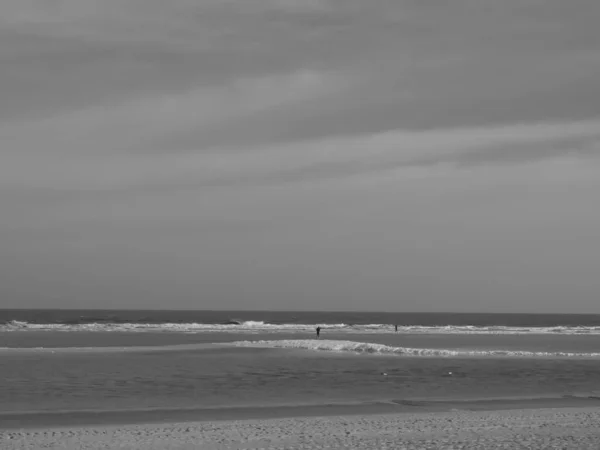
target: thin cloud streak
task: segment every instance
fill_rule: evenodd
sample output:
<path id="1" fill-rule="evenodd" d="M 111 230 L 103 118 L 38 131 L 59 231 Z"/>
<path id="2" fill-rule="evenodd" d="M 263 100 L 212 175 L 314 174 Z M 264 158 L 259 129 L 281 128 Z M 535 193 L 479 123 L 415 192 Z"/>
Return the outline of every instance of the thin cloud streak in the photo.
<path id="1" fill-rule="evenodd" d="M 283 107 L 288 104 L 333 92 L 344 87 L 343 80 L 338 80 L 331 74 L 303 70 L 295 73 L 246 79 L 240 78 L 224 86 L 200 88 L 177 95 L 173 94 L 136 98 L 124 102 L 88 108 L 39 120 L 0 124 L 0 142 L 7 142 L 6 151 L 16 153 L 30 152 L 39 154 L 43 158 L 47 151 L 40 149 L 42 145 L 56 155 L 67 154 L 74 156 L 98 152 L 103 155 L 109 152 L 126 153 L 133 147 L 140 148 L 162 134 L 186 131 L 191 128 L 200 129 L 225 121 Z"/>
<path id="2" fill-rule="evenodd" d="M 543 124 L 523 126 L 467 129 L 433 130 L 422 132 L 398 131 L 367 136 L 303 142 L 269 148 L 216 148 L 185 152 L 154 154 L 77 155 L 72 153 L 68 158 L 46 157 L 42 166 L 37 155 L 13 155 L 12 161 L 4 156 L 4 163 L 0 169 L 2 183 L 5 187 L 98 190 L 147 189 L 193 186 L 202 187 L 262 185 L 323 180 L 379 171 L 391 171 L 407 167 L 425 167 L 443 164 L 459 166 L 509 163 L 516 164 L 559 157 L 592 158 L 599 156 L 600 122 L 589 121 L 569 124 Z"/>

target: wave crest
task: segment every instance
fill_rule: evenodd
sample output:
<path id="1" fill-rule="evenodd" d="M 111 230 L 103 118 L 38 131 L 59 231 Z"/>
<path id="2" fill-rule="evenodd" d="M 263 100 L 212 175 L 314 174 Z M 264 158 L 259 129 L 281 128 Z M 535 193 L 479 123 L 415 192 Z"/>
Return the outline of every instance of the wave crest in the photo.
<path id="1" fill-rule="evenodd" d="M 440 357 L 458 357 L 462 356 L 493 357 L 545 357 L 578 358 L 600 358 L 600 353 L 558 352 L 538 352 L 515 350 L 479 350 L 457 349 L 412 348 L 404 347 L 395 347 L 382 344 L 337 340 L 323 340 L 307 339 L 305 340 L 237 341 L 230 345 L 241 347 L 280 348 L 298 349 L 318 351 L 364 353 L 373 354 L 407 356 Z"/>
<path id="2" fill-rule="evenodd" d="M 316 326 L 320 326 L 324 330 L 329 330 L 342 334 L 379 334 L 393 332 L 393 326 L 389 324 L 373 324 L 355 325 L 342 323 L 334 324 L 325 324 L 270 323 L 262 321 L 240 321 L 232 319 L 228 322 L 219 324 L 209 323 L 159 323 L 98 321 L 79 323 L 53 323 L 49 324 L 24 322 L 14 320 L 0 325 L 0 331 L 49 331 L 72 332 L 175 332 L 188 333 L 211 332 L 248 333 L 313 333 Z M 600 335 L 600 326 L 573 326 L 527 327 L 456 325 L 438 326 L 411 325 L 398 327 L 398 334 L 450 334 L 491 335 L 521 334 L 534 335 L 556 334 L 569 335 Z"/>

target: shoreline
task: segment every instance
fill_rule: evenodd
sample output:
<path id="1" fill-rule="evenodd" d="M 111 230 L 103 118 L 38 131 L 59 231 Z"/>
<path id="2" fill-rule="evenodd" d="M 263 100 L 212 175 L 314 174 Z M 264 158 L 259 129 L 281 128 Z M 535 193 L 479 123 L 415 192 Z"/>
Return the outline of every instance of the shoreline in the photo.
<path id="1" fill-rule="evenodd" d="M 584 450 L 600 448 L 600 407 L 566 407 L 558 408 L 514 409 L 487 411 L 464 411 L 347 415 L 267 419 L 255 418 L 242 421 L 238 420 L 156 424 L 85 427 L 69 427 L 54 429 L 41 428 L 0 432 L 0 447 L 4 450 L 51 448 L 89 450 L 117 448 L 140 449 L 159 449 L 163 448 L 221 450 L 235 449 L 290 450 L 331 448 L 360 450 L 365 449 L 409 449 L 442 448 L 481 449 L 531 448 Z"/>
<path id="2" fill-rule="evenodd" d="M 292 419 L 299 418 L 344 416 L 368 416 L 384 414 L 410 414 L 443 413 L 455 411 L 470 412 L 483 412 L 513 410 L 558 409 L 579 408 L 597 408 L 600 412 L 600 396 L 588 394 L 579 395 L 523 397 L 436 399 L 413 398 L 384 400 L 368 402 L 345 402 L 321 404 L 280 405 L 165 409 L 60 411 L 41 411 L 10 413 L 0 413 L 0 431 L 15 430 L 50 429 L 72 427 L 101 427 L 147 425 L 165 423 L 200 423 L 248 420 L 270 420 L 280 418 Z"/>

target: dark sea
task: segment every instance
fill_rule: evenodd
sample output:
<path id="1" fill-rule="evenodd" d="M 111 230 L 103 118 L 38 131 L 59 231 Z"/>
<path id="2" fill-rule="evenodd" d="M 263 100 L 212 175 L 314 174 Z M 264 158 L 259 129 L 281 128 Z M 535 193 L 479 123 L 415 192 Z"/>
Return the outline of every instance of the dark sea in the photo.
<path id="1" fill-rule="evenodd" d="M 251 408 L 326 407 L 367 404 L 392 404 L 417 405 L 429 402 L 455 402 L 463 400 L 525 398 L 596 398 L 600 392 L 600 315 L 389 313 L 348 312 L 184 311 L 0 310 L 0 428 L 52 422 L 55 417 L 77 418 L 102 412 L 105 421 L 120 414 L 151 414 L 164 421 L 182 411 L 195 412 L 209 418 L 224 410 Z M 320 339 L 316 339 L 315 327 L 321 327 Z"/>

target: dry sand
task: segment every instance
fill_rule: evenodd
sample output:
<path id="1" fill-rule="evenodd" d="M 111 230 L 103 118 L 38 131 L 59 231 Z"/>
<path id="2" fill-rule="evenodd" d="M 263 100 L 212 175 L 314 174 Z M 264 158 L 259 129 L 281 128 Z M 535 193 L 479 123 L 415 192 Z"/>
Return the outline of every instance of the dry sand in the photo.
<path id="1" fill-rule="evenodd" d="M 600 449 L 600 408 L 559 408 L 551 409 L 489 411 L 456 411 L 437 413 L 371 415 L 206 422 L 73 428 L 40 429 L 0 431 L 0 450 L 20 449 L 207 449 L 261 449 L 265 450 L 286 449 L 471 449 L 578 449 Z"/>

